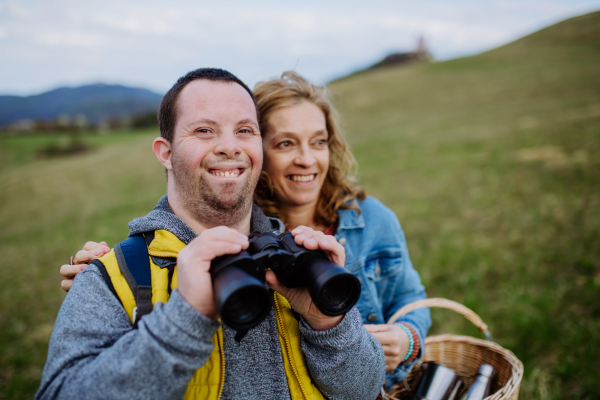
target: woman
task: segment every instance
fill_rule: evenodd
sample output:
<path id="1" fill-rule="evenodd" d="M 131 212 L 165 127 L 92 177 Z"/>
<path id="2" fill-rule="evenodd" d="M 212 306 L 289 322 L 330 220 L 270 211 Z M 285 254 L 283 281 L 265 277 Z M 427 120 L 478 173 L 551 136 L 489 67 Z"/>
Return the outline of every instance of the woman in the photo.
<path id="1" fill-rule="evenodd" d="M 381 344 L 386 358 L 386 369 L 390 372 L 387 379 L 388 389 L 395 382 L 404 377 L 421 354 L 425 336 L 430 325 L 429 310 L 416 310 L 397 320 L 395 325 L 385 325 L 386 320 L 401 306 L 426 297 L 418 274 L 412 267 L 403 233 L 394 213 L 376 200 L 366 196 L 365 191 L 352 183 L 348 175 L 355 162 L 340 132 L 334 117 L 334 111 L 325 96 L 325 88 L 314 86 L 295 72 L 285 72 L 281 78 L 257 84 L 254 91 L 260 110 L 260 128 L 263 139 L 264 162 L 262 174 L 255 193 L 255 202 L 267 215 L 281 219 L 289 230 L 303 225 L 335 236 L 346 252 L 346 268 L 361 280 L 362 290 L 357 306 L 362 316 L 365 327 Z M 78 263 L 90 261 L 103 255 L 109 250 L 107 244 L 88 242 L 75 258 Z M 61 285 L 68 291 L 74 275 L 86 266 L 84 265 L 62 265 L 61 272 L 66 279 Z"/>

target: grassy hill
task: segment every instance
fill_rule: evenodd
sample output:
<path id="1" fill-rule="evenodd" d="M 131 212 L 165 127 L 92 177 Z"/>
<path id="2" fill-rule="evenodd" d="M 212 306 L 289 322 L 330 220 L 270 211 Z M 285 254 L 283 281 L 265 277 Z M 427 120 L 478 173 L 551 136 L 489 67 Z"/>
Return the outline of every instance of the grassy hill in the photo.
<path id="1" fill-rule="evenodd" d="M 599 398 L 600 390 L 593 367 L 600 353 L 600 303 L 600 72 L 600 12 L 571 19 L 484 54 L 440 63 L 369 72 L 334 83 L 331 89 L 337 99 L 355 155 L 360 163 L 360 183 L 397 213 L 405 230 L 412 258 L 428 288 L 428 295 L 452 298 L 472 308 L 488 323 L 498 342 L 516 353 L 527 367 L 522 398 Z M 470 332 L 459 319 L 451 319 L 446 312 L 434 312 L 434 332 Z"/>
<path id="2" fill-rule="evenodd" d="M 594 362 L 600 357 L 600 244 L 600 51 L 600 13 L 593 13 L 557 24 L 506 46 L 472 57 L 433 64 L 384 69 L 354 76 L 329 85 L 359 165 L 359 182 L 396 212 L 406 232 L 411 257 L 431 295 L 460 301 L 477 312 L 489 326 L 496 342 L 512 350 L 524 362 L 526 371 L 520 394 L 523 399 L 596 399 L 600 394 Z M 38 387 L 54 319 L 63 297 L 57 268 L 88 239 L 116 242 L 127 234 L 126 222 L 147 212 L 166 189 L 164 174 L 149 147 L 155 132 L 90 138 L 97 151 L 64 159 L 37 160 L 34 150 L 58 138 L 36 136 L 0 139 L 0 250 L 3 255 L 0 270 L 0 399 L 30 398 Z M 448 311 L 434 310 L 432 334 L 451 332 L 479 336 L 473 327 Z"/>

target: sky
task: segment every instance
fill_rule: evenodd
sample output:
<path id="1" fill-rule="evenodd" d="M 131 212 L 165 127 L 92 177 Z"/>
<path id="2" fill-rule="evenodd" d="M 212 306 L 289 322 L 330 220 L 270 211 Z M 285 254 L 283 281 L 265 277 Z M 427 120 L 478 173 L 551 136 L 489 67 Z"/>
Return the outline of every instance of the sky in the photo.
<path id="1" fill-rule="evenodd" d="M 182 74 L 200 67 L 218 67 L 231 71 L 251 87 L 257 82 L 279 76 L 285 70 L 295 70 L 319 85 L 369 65 L 393 52 L 414 50 L 419 36 L 424 37 L 430 51 L 438 61 L 470 55 L 494 48 L 564 19 L 600 9 L 600 0 L 368 0 L 305 0 L 301 2 L 260 0 L 245 1 L 225 0 L 220 1 L 184 0 L 157 1 L 153 0 L 30 0 L 24 1 L 0 0 L 0 94 L 33 95 L 62 86 L 76 86 L 93 83 L 121 84 L 147 88 L 163 94 Z"/>

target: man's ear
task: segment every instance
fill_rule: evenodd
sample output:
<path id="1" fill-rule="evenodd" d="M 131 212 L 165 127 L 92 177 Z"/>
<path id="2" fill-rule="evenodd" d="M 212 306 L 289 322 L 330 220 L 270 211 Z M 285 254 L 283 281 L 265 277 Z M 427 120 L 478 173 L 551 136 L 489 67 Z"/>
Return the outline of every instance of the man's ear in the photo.
<path id="1" fill-rule="evenodd" d="M 159 161 L 168 171 L 172 171 L 171 156 L 171 143 L 163 137 L 159 137 L 154 140 L 153 145 L 153 150 L 156 156 Z"/>

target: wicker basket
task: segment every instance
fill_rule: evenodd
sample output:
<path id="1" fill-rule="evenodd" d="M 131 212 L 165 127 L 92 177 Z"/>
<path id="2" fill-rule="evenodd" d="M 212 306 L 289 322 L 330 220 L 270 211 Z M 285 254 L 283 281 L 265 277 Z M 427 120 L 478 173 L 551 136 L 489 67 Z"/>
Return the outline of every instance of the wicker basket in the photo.
<path id="1" fill-rule="evenodd" d="M 487 340 L 476 339 L 471 337 L 448 334 L 427 337 L 425 341 L 425 352 L 422 362 L 434 361 L 450 368 L 462 378 L 466 385 L 470 385 L 474 380 L 478 367 L 484 363 L 491 364 L 498 374 L 494 380 L 493 394 L 485 400 L 511 400 L 518 399 L 519 387 L 523 374 L 523 366 L 520 360 L 510 351 L 491 341 L 491 336 L 486 325 L 477 314 L 463 305 L 449 300 L 438 298 L 431 298 L 414 302 L 405 306 L 396 312 L 387 323 L 392 323 L 402 316 L 416 309 L 430 307 L 450 309 L 462 315 L 476 326 L 486 336 Z M 399 383 L 387 394 L 389 399 L 408 399 L 408 391 L 406 386 L 412 388 L 419 373 L 421 366 L 417 363 L 407 377 L 405 383 Z"/>

